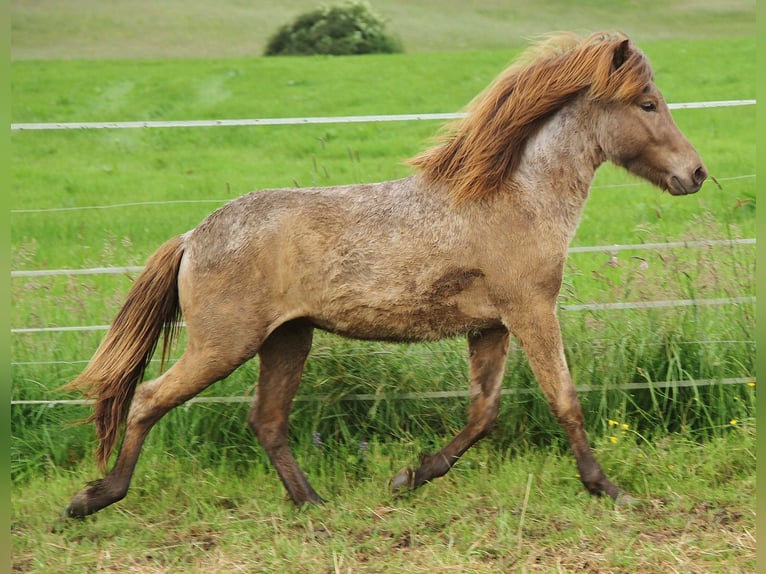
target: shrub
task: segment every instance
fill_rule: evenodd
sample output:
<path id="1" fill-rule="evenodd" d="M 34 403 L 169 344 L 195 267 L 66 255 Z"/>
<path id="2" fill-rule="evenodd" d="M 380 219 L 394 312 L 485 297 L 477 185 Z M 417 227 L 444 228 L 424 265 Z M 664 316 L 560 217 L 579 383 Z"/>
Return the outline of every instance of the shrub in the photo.
<path id="1" fill-rule="evenodd" d="M 339 5 L 322 7 L 299 16 L 293 23 L 282 26 L 270 39 L 265 50 L 265 55 L 311 55 L 316 54 L 345 55 L 400 52 L 401 48 L 398 41 L 386 33 L 383 19 L 372 11 L 368 3 L 357 1 L 352 1 Z"/>

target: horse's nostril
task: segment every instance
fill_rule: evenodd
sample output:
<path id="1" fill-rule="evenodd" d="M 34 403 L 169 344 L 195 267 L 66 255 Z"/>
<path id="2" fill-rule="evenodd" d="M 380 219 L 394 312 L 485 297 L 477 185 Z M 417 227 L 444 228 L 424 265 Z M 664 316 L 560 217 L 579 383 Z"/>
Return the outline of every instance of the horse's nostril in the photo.
<path id="1" fill-rule="evenodd" d="M 706 180 L 708 175 L 705 168 L 703 166 L 699 166 L 694 172 L 693 179 L 696 185 L 701 186 L 704 181 Z"/>

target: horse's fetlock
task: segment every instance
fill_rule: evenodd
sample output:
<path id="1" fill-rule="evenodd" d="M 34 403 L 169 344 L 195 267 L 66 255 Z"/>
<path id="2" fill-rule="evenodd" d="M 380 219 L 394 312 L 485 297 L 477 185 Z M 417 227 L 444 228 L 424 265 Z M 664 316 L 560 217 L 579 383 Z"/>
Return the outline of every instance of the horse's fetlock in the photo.
<path id="1" fill-rule="evenodd" d="M 111 480 L 108 476 L 107 478 L 93 482 L 85 492 L 92 499 L 107 499 L 112 502 L 116 502 L 125 498 L 129 489 L 129 482 L 124 480 Z"/>
<path id="2" fill-rule="evenodd" d="M 608 495 L 614 498 L 616 490 L 614 486 L 606 477 L 602 470 L 598 467 L 585 472 L 580 471 L 580 477 L 583 484 L 589 493 L 599 496 Z"/>
<path id="3" fill-rule="evenodd" d="M 419 486 L 433 478 L 442 476 L 448 472 L 454 463 L 456 459 L 450 460 L 442 451 L 434 454 L 421 455 L 420 460 L 420 464 L 415 474 L 414 485 Z"/>

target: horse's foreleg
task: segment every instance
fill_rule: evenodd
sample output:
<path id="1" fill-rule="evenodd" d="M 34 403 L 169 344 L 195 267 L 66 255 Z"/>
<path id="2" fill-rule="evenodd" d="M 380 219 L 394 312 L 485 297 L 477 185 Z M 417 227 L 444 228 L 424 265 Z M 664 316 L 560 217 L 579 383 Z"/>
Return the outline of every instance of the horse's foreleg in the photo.
<path id="1" fill-rule="evenodd" d="M 260 364 L 259 369 L 259 378 L 256 397 L 250 412 L 248 422 L 267 454 L 294 503 L 298 505 L 323 502 L 300 469 L 288 445 L 288 420 L 293 398 L 299 386 L 305 362 L 310 350 L 313 336 L 313 327 L 307 323 L 293 322 L 282 325 L 269 336 L 259 351 Z"/>
<path id="2" fill-rule="evenodd" d="M 170 410 L 191 398 L 216 381 L 228 375 L 237 365 L 225 365 L 219 361 L 211 361 L 198 354 L 192 354 L 188 351 L 168 371 L 156 379 L 144 382 L 136 388 L 126 423 L 122 443 L 115 464 L 109 473 L 102 479 L 91 482 L 84 489 L 74 496 L 65 513 L 71 517 L 84 517 L 124 498 L 127 493 L 143 443 L 152 426 Z"/>
<path id="3" fill-rule="evenodd" d="M 581 480 L 588 491 L 596 495 L 607 495 L 616 500 L 621 491 L 607 479 L 589 444 L 584 427 L 584 420 L 580 403 L 575 390 L 565 358 L 559 324 L 552 305 L 518 316 L 513 326 L 513 332 L 518 337 L 530 363 L 532 369 L 549 403 L 551 410 L 565 431 L 574 454 Z"/>
<path id="4" fill-rule="evenodd" d="M 476 442 L 488 433 L 497 417 L 503 376 L 509 341 L 508 331 L 503 328 L 469 336 L 470 405 L 467 424 L 456 437 L 436 454 L 422 455 L 419 467 L 413 472 L 409 467 L 399 471 L 392 481 L 392 490 L 412 489 L 447 473 L 457 460 L 464 453 Z"/>

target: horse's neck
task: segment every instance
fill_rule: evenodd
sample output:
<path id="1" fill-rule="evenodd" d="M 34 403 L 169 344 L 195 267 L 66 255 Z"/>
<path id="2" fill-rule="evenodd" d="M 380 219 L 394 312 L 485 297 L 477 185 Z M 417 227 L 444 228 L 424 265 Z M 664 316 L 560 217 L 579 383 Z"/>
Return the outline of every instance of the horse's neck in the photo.
<path id="1" fill-rule="evenodd" d="M 555 114 L 531 137 L 524 149 L 524 155 L 516 171 L 509 182 L 514 203 L 521 206 L 525 212 L 538 215 L 540 221 L 549 222 L 565 233 L 570 240 L 573 235 L 597 168 L 605 159 L 595 140 L 595 127 L 587 112 L 587 102 L 576 100 Z"/>

